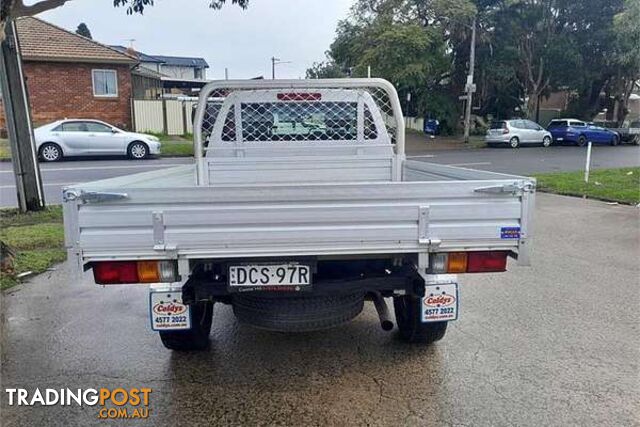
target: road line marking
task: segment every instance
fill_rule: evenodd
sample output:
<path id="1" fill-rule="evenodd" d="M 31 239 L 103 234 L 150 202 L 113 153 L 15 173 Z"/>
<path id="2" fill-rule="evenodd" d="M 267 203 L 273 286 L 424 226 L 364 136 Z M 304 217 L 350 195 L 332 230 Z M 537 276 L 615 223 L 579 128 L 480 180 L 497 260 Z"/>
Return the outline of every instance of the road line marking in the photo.
<path id="1" fill-rule="evenodd" d="M 486 165 L 490 165 L 493 163 L 489 162 L 476 162 L 474 163 L 464 163 L 448 164 L 448 166 L 475 166 Z"/>
<path id="2" fill-rule="evenodd" d="M 413 156 L 405 156 L 408 158 L 430 158 L 437 157 L 434 155 L 417 155 Z"/>
<path id="3" fill-rule="evenodd" d="M 183 163 L 175 164 L 171 163 L 171 164 L 145 165 L 130 165 L 132 166 L 124 165 L 113 166 L 93 167 L 88 167 L 66 168 L 41 168 L 41 172 L 45 172 L 70 171 L 93 170 L 123 169 L 146 168 L 157 168 L 173 166 L 183 166 L 191 163 Z M 0 171 L 0 173 L 13 173 L 13 170 L 7 170 L 5 171 Z"/>

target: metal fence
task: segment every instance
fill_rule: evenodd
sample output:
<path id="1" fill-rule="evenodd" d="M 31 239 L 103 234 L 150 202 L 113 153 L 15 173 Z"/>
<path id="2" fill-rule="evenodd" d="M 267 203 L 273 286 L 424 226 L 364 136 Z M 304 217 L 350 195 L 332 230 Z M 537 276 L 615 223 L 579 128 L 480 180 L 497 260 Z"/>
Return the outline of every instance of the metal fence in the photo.
<path id="1" fill-rule="evenodd" d="M 183 135 L 193 132 L 193 112 L 196 102 L 189 100 L 144 100 L 134 99 L 132 102 L 132 107 L 133 127 L 136 132 L 149 132 L 166 134 L 171 135 Z"/>

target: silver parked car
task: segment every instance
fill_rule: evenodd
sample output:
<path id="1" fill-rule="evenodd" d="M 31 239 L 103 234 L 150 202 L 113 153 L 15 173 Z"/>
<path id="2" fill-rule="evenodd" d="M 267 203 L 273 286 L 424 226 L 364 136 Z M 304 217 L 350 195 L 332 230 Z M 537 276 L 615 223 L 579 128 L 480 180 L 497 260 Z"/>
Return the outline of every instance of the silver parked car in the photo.
<path id="1" fill-rule="evenodd" d="M 150 135 L 125 131 L 102 121 L 82 119 L 64 119 L 36 128 L 34 134 L 39 157 L 46 162 L 58 161 L 65 156 L 121 155 L 126 155 L 133 159 L 143 159 L 150 155 L 156 155 L 160 153 L 160 143 L 157 137 Z"/>
<path id="2" fill-rule="evenodd" d="M 510 120 L 496 121 L 492 122 L 490 128 L 486 133 L 485 141 L 488 145 L 507 144 L 514 149 L 525 144 L 540 144 L 547 148 L 553 141 L 551 133 L 533 121 L 522 119 L 514 119 Z"/>

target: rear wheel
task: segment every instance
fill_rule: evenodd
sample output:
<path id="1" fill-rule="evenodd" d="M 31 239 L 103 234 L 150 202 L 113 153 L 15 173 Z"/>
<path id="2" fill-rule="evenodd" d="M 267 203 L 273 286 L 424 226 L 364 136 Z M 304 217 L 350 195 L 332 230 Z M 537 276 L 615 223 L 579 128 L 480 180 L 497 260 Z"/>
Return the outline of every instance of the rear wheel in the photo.
<path id="1" fill-rule="evenodd" d="M 394 308 L 396 320 L 401 338 L 408 343 L 429 344 L 442 339 L 445 335 L 448 322 L 436 322 L 424 323 L 421 321 L 422 309 L 421 305 L 422 301 L 421 297 L 411 296 L 394 297 Z"/>
<path id="2" fill-rule="evenodd" d="M 48 142 L 48 143 L 43 144 L 40 148 L 39 152 L 40 158 L 47 162 L 53 162 L 61 160 L 63 155 L 62 150 L 57 144 Z"/>
<path id="3" fill-rule="evenodd" d="M 509 140 L 509 144 L 511 148 L 517 148 L 520 146 L 520 142 L 518 138 L 514 136 Z"/>
<path id="4" fill-rule="evenodd" d="M 584 135 L 580 135 L 577 142 L 578 146 L 582 147 L 587 144 L 587 139 Z"/>
<path id="5" fill-rule="evenodd" d="M 168 349 L 180 351 L 192 351 L 203 350 L 207 348 L 209 344 L 209 336 L 211 328 L 213 311 L 213 303 L 207 302 L 191 305 L 191 329 L 182 331 L 161 331 L 159 332 L 162 343 Z"/>

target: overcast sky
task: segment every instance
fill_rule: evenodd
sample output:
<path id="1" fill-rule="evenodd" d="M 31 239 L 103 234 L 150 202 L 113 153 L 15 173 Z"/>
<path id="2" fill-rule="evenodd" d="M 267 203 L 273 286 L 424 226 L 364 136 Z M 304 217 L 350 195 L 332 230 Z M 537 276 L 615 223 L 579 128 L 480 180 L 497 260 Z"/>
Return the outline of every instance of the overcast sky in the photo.
<path id="1" fill-rule="evenodd" d="M 204 57 L 210 65 L 207 78 L 224 78 L 224 68 L 228 66 L 230 78 L 248 78 L 261 75 L 271 77 L 271 57 L 275 56 L 292 63 L 277 66 L 277 78 L 295 78 L 304 77 L 305 71 L 313 62 L 323 60 L 324 54 L 334 37 L 337 21 L 346 17 L 352 0 L 250 0 L 249 8 L 245 10 L 230 4 L 217 11 L 208 8 L 209 0 L 155 0 L 155 6 L 146 9 L 144 15 L 126 15 L 126 8 L 114 8 L 112 0 L 73 0 L 61 7 L 38 16 L 64 28 L 74 31 L 80 22 L 86 22 L 95 40 L 107 44 L 129 45 L 131 39 L 136 50 L 149 54 Z"/>

